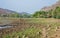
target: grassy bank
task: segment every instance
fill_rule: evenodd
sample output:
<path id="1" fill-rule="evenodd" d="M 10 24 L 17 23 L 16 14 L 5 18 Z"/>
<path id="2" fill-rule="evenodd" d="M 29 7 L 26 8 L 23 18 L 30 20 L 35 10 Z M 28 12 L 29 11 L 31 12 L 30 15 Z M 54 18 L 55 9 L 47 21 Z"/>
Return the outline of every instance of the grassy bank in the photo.
<path id="1" fill-rule="evenodd" d="M 57 30 L 59 28 L 60 29 L 60 19 L 53 19 L 53 18 L 21 18 L 23 21 L 20 21 L 24 23 L 31 23 L 31 26 L 29 28 L 24 29 L 23 31 L 19 31 L 19 32 L 13 32 L 12 34 L 7 34 L 7 35 L 3 36 L 3 38 L 44 38 L 45 37 L 45 38 L 48 37 L 48 38 L 51 38 L 53 36 L 53 37 L 56 37 L 56 36 L 54 36 L 54 33 L 55 35 L 59 35 L 57 34 Z M 36 25 L 35 26 L 33 24 L 35 24 L 36 23 Z M 17 18 L 19 20 L 20 18 Z M 29 26 L 26 24 L 26 26 Z M 25 26 L 22 26 L 25 27 Z M 58 31 L 59 34 L 59 31 Z M 41 26 L 43 26 L 41 27 Z M 10 18 L 11 19 L 11 18 Z M 24 21 L 24 22 L 23 21 Z M 37 24 L 38 24 L 38 25 Z M 40 24 L 40 25 L 39 24 Z M 39 25 L 39 26 L 38 26 Z M 36 26 L 36 27 L 35 26 Z M 18 27 L 17 28 L 18 28 Z M 44 34 L 45 33 L 45 34 Z"/>

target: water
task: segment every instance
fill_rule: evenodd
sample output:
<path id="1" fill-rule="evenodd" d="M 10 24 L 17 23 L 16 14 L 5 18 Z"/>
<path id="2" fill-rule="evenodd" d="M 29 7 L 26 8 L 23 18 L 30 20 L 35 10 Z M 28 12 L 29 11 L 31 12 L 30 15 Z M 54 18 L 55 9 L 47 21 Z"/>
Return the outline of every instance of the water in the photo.
<path id="1" fill-rule="evenodd" d="M 9 28 L 10 28 L 14 26 L 6 25 L 0 25 L 0 29 Z"/>

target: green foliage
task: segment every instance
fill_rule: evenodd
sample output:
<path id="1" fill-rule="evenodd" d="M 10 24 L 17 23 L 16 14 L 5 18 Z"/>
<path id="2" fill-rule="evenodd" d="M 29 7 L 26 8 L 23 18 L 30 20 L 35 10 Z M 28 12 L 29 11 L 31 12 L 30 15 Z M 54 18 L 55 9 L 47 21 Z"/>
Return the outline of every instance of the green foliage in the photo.
<path id="1" fill-rule="evenodd" d="M 56 7 L 56 9 L 50 10 L 48 12 L 42 11 L 38 11 L 33 14 L 33 17 L 38 18 L 58 18 L 59 20 L 60 16 L 60 7 Z"/>
<path id="2" fill-rule="evenodd" d="M 40 18 L 46 18 L 47 16 L 47 12 L 42 11 L 38 11 L 34 13 L 33 16 L 33 17 Z"/>
<path id="3" fill-rule="evenodd" d="M 11 13 L 9 17 L 19 17 L 19 14 L 17 13 L 12 13 L 12 15 Z"/>
<path id="4" fill-rule="evenodd" d="M 54 18 L 60 18 L 60 7 L 56 7 L 55 11 L 54 12 Z"/>
<path id="5" fill-rule="evenodd" d="M 0 14 L 0 17 L 9 17 L 20 18 L 30 18 L 32 16 L 29 14 L 21 13 L 23 14 L 19 13 L 11 13 L 9 14 Z"/>

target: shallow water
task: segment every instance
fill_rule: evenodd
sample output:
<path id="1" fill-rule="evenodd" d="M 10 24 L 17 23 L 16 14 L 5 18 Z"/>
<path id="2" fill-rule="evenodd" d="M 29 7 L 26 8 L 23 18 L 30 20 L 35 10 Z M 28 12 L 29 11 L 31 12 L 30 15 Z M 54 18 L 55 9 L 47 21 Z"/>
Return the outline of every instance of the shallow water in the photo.
<path id="1" fill-rule="evenodd" d="M 6 25 L 0 25 L 0 29 L 9 28 L 10 28 L 14 26 Z"/>

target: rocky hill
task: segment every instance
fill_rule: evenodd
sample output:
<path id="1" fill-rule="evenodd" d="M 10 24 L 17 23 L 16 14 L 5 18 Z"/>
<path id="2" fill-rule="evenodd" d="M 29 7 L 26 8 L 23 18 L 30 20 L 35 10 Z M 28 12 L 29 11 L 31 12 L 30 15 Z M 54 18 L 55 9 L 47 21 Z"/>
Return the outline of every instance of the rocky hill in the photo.
<path id="1" fill-rule="evenodd" d="M 50 11 L 48 10 L 54 9 L 59 6 L 60 8 L 60 0 L 58 1 L 54 4 L 50 6 L 47 6 L 41 9 L 41 10 L 46 11 Z"/>

